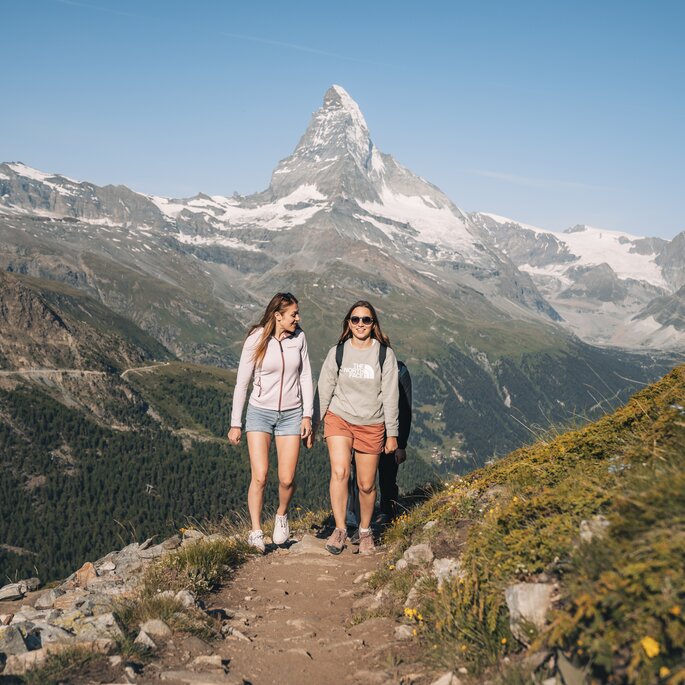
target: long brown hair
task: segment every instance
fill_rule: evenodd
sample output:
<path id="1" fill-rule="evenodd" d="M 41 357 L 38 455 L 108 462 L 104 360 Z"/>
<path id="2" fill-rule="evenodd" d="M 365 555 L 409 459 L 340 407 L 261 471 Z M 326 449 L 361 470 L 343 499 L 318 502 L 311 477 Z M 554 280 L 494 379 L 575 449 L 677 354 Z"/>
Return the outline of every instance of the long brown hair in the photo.
<path id="1" fill-rule="evenodd" d="M 275 315 L 277 312 L 283 314 L 288 307 L 298 304 L 298 300 L 290 292 L 280 292 L 275 294 L 268 304 L 260 321 L 251 327 L 248 333 L 248 338 L 256 329 L 263 328 L 262 333 L 254 353 L 253 359 L 255 366 L 260 366 L 265 356 L 269 341 L 275 330 L 276 326 L 276 322 Z"/>
<path id="2" fill-rule="evenodd" d="M 373 320 L 373 325 L 371 333 L 371 337 L 376 339 L 380 343 L 390 347 L 390 339 L 382 332 L 375 308 L 368 301 L 360 300 L 353 304 L 347 313 L 342 323 L 342 333 L 339 339 L 338 344 L 342 343 L 353 335 L 350 328 L 350 318 L 355 308 L 360 307 L 368 309 L 371 313 Z"/>

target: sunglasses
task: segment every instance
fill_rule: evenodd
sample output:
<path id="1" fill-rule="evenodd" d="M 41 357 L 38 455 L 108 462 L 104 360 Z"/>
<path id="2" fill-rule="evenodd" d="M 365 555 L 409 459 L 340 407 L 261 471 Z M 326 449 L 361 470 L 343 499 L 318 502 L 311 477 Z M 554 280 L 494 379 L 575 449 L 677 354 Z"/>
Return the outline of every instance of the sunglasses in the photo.
<path id="1" fill-rule="evenodd" d="M 369 316 L 361 316 L 363 317 L 355 316 L 350 316 L 349 320 L 351 324 L 356 325 L 360 323 L 360 322 L 365 325 L 371 325 L 373 322 L 373 318 Z"/>

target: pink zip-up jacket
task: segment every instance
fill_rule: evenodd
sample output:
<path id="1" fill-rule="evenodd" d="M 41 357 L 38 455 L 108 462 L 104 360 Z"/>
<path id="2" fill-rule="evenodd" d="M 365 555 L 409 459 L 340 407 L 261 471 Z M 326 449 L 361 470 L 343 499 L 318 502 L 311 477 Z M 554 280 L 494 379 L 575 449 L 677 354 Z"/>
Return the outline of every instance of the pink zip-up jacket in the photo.
<path id="1" fill-rule="evenodd" d="M 249 402 L 252 406 L 279 412 L 303 406 L 303 417 L 311 417 L 313 412 L 313 383 L 305 333 L 299 328 L 291 335 L 279 340 L 272 336 L 269 341 L 265 355 L 260 367 L 255 368 L 254 353 L 264 329 L 258 328 L 247 337 L 242 349 L 233 399 L 231 418 L 231 427 L 242 427 L 242 416 L 249 383 L 253 377 L 253 387 Z"/>

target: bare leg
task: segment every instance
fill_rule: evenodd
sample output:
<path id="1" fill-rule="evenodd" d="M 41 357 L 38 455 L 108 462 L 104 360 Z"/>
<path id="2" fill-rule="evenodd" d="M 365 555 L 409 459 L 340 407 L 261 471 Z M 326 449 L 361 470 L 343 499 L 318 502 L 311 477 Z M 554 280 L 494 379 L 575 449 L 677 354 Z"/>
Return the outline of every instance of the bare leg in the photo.
<path id="1" fill-rule="evenodd" d="M 250 514 L 252 530 L 261 530 L 261 517 L 264 499 L 264 492 L 269 468 L 268 455 L 271 442 L 271 433 L 251 431 L 246 433 L 251 469 L 251 480 L 248 491 L 248 509 Z"/>
<path id="2" fill-rule="evenodd" d="M 301 440 L 300 435 L 289 435 L 285 436 L 276 436 L 275 439 L 278 461 L 279 493 L 279 506 L 277 512 L 278 515 L 283 515 L 287 513 L 289 505 L 295 491 L 295 473 L 298 460 Z"/>
<path id="3" fill-rule="evenodd" d="M 355 458 L 357 473 L 357 481 L 359 489 L 360 507 L 360 527 L 369 529 L 374 508 L 376 497 L 376 477 L 380 455 L 355 452 Z"/>
<path id="4" fill-rule="evenodd" d="M 346 510 L 348 493 L 348 481 L 352 456 L 352 438 L 343 436 L 331 436 L 326 439 L 328 448 L 331 466 L 330 495 L 336 528 L 346 530 L 345 514 Z"/>

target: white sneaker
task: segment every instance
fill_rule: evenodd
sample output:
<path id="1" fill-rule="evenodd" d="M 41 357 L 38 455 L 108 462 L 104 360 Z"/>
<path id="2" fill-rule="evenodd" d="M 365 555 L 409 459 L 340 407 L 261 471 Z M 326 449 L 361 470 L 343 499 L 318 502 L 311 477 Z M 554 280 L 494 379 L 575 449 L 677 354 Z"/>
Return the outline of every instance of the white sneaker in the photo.
<path id="1" fill-rule="evenodd" d="M 254 530 L 249 533 L 247 543 L 249 546 L 253 547 L 258 550 L 263 554 L 265 551 L 265 547 L 263 531 L 261 530 Z"/>
<path id="2" fill-rule="evenodd" d="M 290 534 L 287 514 L 283 515 L 276 515 L 275 518 L 274 528 L 272 537 L 274 544 L 281 545 L 288 541 Z"/>

